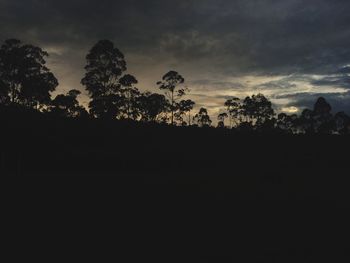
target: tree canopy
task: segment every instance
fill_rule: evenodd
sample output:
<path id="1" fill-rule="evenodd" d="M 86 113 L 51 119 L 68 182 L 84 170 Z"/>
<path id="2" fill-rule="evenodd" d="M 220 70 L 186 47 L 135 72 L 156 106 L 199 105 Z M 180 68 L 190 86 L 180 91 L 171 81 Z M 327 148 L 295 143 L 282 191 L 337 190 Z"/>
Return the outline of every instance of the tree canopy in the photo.
<path id="1" fill-rule="evenodd" d="M 45 58 L 48 57 L 48 53 L 36 46 L 23 44 L 20 40 L 12 39 L 8 39 L 0 48 L 0 101 L 7 104 L 12 103 L 20 104 L 27 107 L 34 108 L 39 108 L 49 104 L 51 99 L 50 92 L 54 91 L 58 85 L 58 81 L 46 66 L 46 62 Z"/>
<path id="2" fill-rule="evenodd" d="M 78 100 L 77 98 L 81 93 L 80 91 L 76 90 L 70 90 L 66 95 L 62 94 L 57 95 L 54 100 L 52 100 L 50 108 L 50 113 L 51 113 L 56 116 L 63 117 L 73 118 L 78 117 L 87 117 L 88 114 L 84 107 L 80 105 Z"/>
<path id="3" fill-rule="evenodd" d="M 164 95 L 153 93 L 148 92 L 141 94 L 138 101 L 138 105 L 140 112 L 141 117 L 141 121 L 157 122 L 156 121 L 166 122 L 168 118 L 166 114 L 169 110 L 169 105 L 167 100 L 165 96 Z"/>
<path id="4" fill-rule="evenodd" d="M 160 90 L 164 90 L 166 95 L 170 102 L 171 118 L 171 123 L 173 126 L 174 122 L 174 116 L 176 109 L 176 104 L 177 100 L 186 95 L 186 89 L 184 88 L 179 88 L 179 85 L 184 84 L 185 80 L 178 72 L 174 71 L 170 71 L 164 75 L 162 79 L 162 81 L 157 82 L 157 86 L 158 84 Z"/>
<path id="5" fill-rule="evenodd" d="M 126 68 L 126 62 L 124 56 L 120 50 L 114 46 L 112 42 L 108 40 L 102 40 L 95 44 L 86 57 L 87 63 L 85 67 L 86 72 L 84 77 L 81 82 L 86 88 L 91 98 L 91 101 L 89 105 L 90 113 L 96 117 L 112 119 L 116 118 L 121 112 L 120 106 L 123 100 L 121 86 L 119 80 Z"/>
<path id="6" fill-rule="evenodd" d="M 194 123 L 195 123 L 200 127 L 210 127 L 212 123 L 212 122 L 208 113 L 207 109 L 203 108 L 201 108 L 198 113 L 194 116 Z"/>

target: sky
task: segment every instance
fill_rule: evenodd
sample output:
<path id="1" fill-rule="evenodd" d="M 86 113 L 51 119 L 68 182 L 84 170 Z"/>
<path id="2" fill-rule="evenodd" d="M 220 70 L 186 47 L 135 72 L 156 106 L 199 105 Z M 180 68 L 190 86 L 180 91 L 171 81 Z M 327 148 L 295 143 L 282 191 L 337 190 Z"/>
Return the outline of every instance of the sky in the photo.
<path id="1" fill-rule="evenodd" d="M 191 91 L 188 97 L 196 101 L 198 107 L 207 107 L 214 120 L 216 115 L 222 111 L 225 100 L 233 96 L 241 98 L 261 92 L 274 103 L 277 112 L 300 113 L 302 109 L 312 106 L 318 97 L 323 96 L 332 104 L 334 112 L 343 111 L 350 112 L 350 0 L 164 0 L 68 0 L 0 0 L 0 42 L 10 38 L 17 38 L 25 43 L 37 45 L 49 52 L 48 65 L 60 82 L 56 93 L 64 93 L 71 89 L 79 89 L 84 92 L 79 99 L 86 105 L 89 99 L 80 82 L 84 74 L 85 57 L 91 47 L 101 39 L 110 39 L 125 55 L 128 68 L 127 73 L 135 75 L 139 82 L 138 86 L 140 90 L 158 92 L 156 82 L 170 70 L 177 70 L 186 80 L 186 85 Z"/>

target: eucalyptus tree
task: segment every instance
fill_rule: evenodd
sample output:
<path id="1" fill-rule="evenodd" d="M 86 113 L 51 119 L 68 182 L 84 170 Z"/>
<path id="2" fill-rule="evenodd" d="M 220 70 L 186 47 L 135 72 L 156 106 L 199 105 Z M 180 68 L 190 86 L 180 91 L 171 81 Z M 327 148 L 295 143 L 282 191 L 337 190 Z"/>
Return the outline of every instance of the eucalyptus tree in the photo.
<path id="1" fill-rule="evenodd" d="M 228 115 L 230 123 L 230 128 L 232 128 L 234 124 L 235 125 L 237 126 L 240 122 L 241 105 L 240 100 L 239 98 L 233 97 L 225 102 L 225 106 L 228 113 Z"/>
<path id="2" fill-rule="evenodd" d="M 174 116 L 176 109 L 176 104 L 179 99 L 186 95 L 187 89 L 185 88 L 180 88 L 179 86 L 185 82 L 185 80 L 178 72 L 174 71 L 170 71 L 164 75 L 162 79 L 162 81 L 157 82 L 157 86 L 158 85 L 160 90 L 164 90 L 167 98 L 170 102 L 171 118 L 171 124 L 174 125 Z"/>
<path id="3" fill-rule="evenodd" d="M 218 127 L 220 128 L 224 128 L 225 126 L 225 120 L 229 117 L 227 113 L 222 113 L 218 115 Z"/>
<path id="4" fill-rule="evenodd" d="M 350 131 L 350 117 L 344 112 L 339 112 L 335 115 L 334 119 L 335 123 L 335 131 L 340 134 L 348 134 Z"/>
<path id="5" fill-rule="evenodd" d="M 141 117 L 141 121 L 148 122 L 165 121 L 169 118 L 167 118 L 167 114 L 169 110 L 169 106 L 168 101 L 164 95 L 154 93 L 146 92 L 141 94 L 140 95 L 137 100 L 138 107 L 139 113 Z"/>
<path id="6" fill-rule="evenodd" d="M 178 109 L 178 114 L 183 121 L 183 115 L 187 115 L 187 119 L 188 121 L 187 125 L 190 126 L 191 126 L 191 121 L 192 115 L 191 117 L 191 112 L 193 109 L 195 105 L 195 102 L 191 100 L 183 100 L 179 102 L 177 107 Z"/>
<path id="7" fill-rule="evenodd" d="M 298 124 L 299 130 L 303 133 L 310 134 L 315 133 L 315 127 L 314 129 L 315 124 L 314 123 L 314 113 L 312 110 L 308 109 L 304 109 L 301 114 L 298 120 Z"/>
<path id="8" fill-rule="evenodd" d="M 78 100 L 77 98 L 81 93 L 80 91 L 76 90 L 70 90 L 66 95 L 62 94 L 58 95 L 52 100 L 50 108 L 50 113 L 56 116 L 63 117 L 71 118 L 80 117 L 84 117 L 88 115 L 84 107 L 80 105 Z"/>
<path id="9" fill-rule="evenodd" d="M 320 133 L 324 133 L 329 134 L 333 132 L 335 124 L 334 119 L 331 113 L 332 109 L 331 105 L 327 102 L 325 98 L 321 97 L 319 98 L 318 98 L 314 106 L 313 115 L 313 119 L 315 132 Z"/>
<path id="10" fill-rule="evenodd" d="M 58 81 L 50 70 L 46 67 L 46 58 L 50 55 L 40 48 L 32 45 L 23 44 L 20 40 L 10 39 L 4 42 L 0 48 L 0 102 L 7 104 L 19 104 L 27 107 L 39 109 L 43 108 L 49 104 L 51 100 L 50 92 L 54 91 L 58 85 Z"/>
<path id="11" fill-rule="evenodd" d="M 203 108 L 201 108 L 198 113 L 198 114 L 195 115 L 194 118 L 193 117 L 195 123 L 200 127 L 210 127 L 212 123 L 212 122 L 208 113 L 207 109 Z"/>
<path id="12" fill-rule="evenodd" d="M 0 105 L 5 105 L 9 103 L 8 89 L 8 85 L 3 81 L 0 78 Z"/>
<path id="13" fill-rule="evenodd" d="M 256 95 L 251 96 L 253 97 L 248 97 L 243 101 L 242 108 L 242 114 L 246 117 L 246 121 L 254 124 L 258 127 L 264 124 L 264 122 L 271 120 L 275 115 L 275 113 L 272 107 L 272 103 L 262 94 L 258 94 Z"/>
<path id="14" fill-rule="evenodd" d="M 294 133 L 298 133 L 297 127 L 297 123 L 298 117 L 296 114 L 290 115 L 285 114 L 287 113 L 282 113 L 278 114 L 276 122 L 276 127 L 280 130 L 286 133 L 292 134 Z"/>
<path id="15" fill-rule="evenodd" d="M 138 83 L 137 79 L 133 76 L 129 74 L 125 74 L 119 81 L 119 82 L 121 86 L 121 91 L 123 95 L 124 99 L 124 101 L 122 109 L 123 114 L 129 119 L 137 120 L 139 113 L 137 105 L 137 99 L 140 95 L 140 93 L 138 89 L 134 86 Z"/>
<path id="16" fill-rule="evenodd" d="M 81 82 L 86 88 L 91 98 L 89 106 L 91 114 L 96 117 L 111 119 L 114 119 L 122 114 L 123 96 L 121 86 L 119 80 L 123 73 L 127 69 L 124 54 L 117 48 L 116 48 L 112 42 L 108 40 L 102 40 L 93 46 L 86 57 L 87 63 L 85 67 L 86 72 L 84 77 Z"/>

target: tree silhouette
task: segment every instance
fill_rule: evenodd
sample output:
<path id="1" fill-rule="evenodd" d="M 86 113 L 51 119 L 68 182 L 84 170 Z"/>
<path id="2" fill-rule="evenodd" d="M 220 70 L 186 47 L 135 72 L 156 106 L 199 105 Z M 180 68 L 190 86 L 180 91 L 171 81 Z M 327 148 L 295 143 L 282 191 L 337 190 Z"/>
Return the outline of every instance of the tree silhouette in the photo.
<path id="1" fill-rule="evenodd" d="M 160 90 L 165 90 L 166 97 L 168 98 L 170 102 L 171 118 L 171 124 L 174 125 L 174 114 L 176 110 L 176 101 L 185 95 L 186 95 L 186 89 L 182 88 L 178 89 L 179 85 L 184 83 L 185 80 L 178 72 L 174 71 L 169 71 L 168 73 L 163 76 L 162 81 L 157 82 L 157 85 L 159 85 Z"/>
<path id="2" fill-rule="evenodd" d="M 86 117 L 88 114 L 85 109 L 85 108 L 79 105 L 79 100 L 78 102 L 77 98 L 81 93 L 80 91 L 76 90 L 71 90 L 65 95 L 61 94 L 56 96 L 54 100 L 51 103 L 50 111 L 53 115 L 61 117 L 75 118 L 76 117 Z"/>
<path id="3" fill-rule="evenodd" d="M 350 117 L 343 112 L 338 112 L 335 116 L 334 118 L 335 130 L 337 132 L 340 134 L 348 134 L 350 131 Z"/>
<path id="4" fill-rule="evenodd" d="M 27 107 L 38 109 L 50 103 L 50 92 L 54 91 L 58 85 L 58 81 L 46 66 L 45 56 L 46 58 L 49 54 L 38 47 L 30 45 L 23 45 L 20 40 L 13 39 L 6 40 L 0 49 L 0 90 L 1 88 L 0 99 L 2 103 L 13 103 L 20 104 Z"/>
<path id="5" fill-rule="evenodd" d="M 314 126 L 315 132 L 319 133 L 323 133 L 327 134 L 331 133 L 334 128 L 334 122 L 333 117 L 331 113 L 332 108 L 330 104 L 327 102 L 325 98 L 321 97 L 319 97 L 314 106 L 313 117 Z"/>
<path id="6" fill-rule="evenodd" d="M 272 103 L 263 95 L 261 94 L 257 94 L 259 95 L 254 95 L 251 97 L 247 97 L 244 101 L 242 105 L 242 111 L 245 117 L 247 122 L 251 122 L 253 123 L 258 127 L 264 124 L 265 121 L 271 120 L 274 116 L 275 115 L 274 111 L 272 107 Z"/>
<path id="7" fill-rule="evenodd" d="M 141 115 L 141 121 L 150 122 L 154 122 L 159 120 L 159 118 L 162 122 L 167 120 L 167 116 L 166 114 L 169 109 L 169 105 L 167 100 L 165 96 L 159 94 L 147 92 L 142 94 L 138 97 L 138 108 Z"/>
<path id="8" fill-rule="evenodd" d="M 110 95 L 99 96 L 101 97 L 96 97 L 90 101 L 89 106 L 90 110 L 90 114 L 96 118 L 107 119 L 111 120 L 114 119 L 122 114 L 123 99 L 124 98 L 119 95 L 113 94 L 108 94 Z"/>
<path id="9" fill-rule="evenodd" d="M 218 128 L 225 128 L 225 119 L 227 119 L 229 117 L 227 113 L 222 113 L 218 115 Z"/>
<path id="10" fill-rule="evenodd" d="M 137 99 L 140 94 L 139 90 L 135 87 L 133 86 L 138 83 L 137 79 L 133 76 L 128 74 L 125 74 L 119 81 L 120 84 L 122 89 L 122 94 L 124 95 L 124 99 L 123 112 L 126 116 L 129 119 L 137 120 L 139 113 L 137 105 Z"/>
<path id="11" fill-rule="evenodd" d="M 182 122 L 183 120 L 183 116 L 186 115 L 187 115 L 188 125 L 191 126 L 191 111 L 193 110 L 195 103 L 194 101 L 190 100 L 183 100 L 179 102 L 177 106 L 178 110 L 178 115 L 180 118 Z"/>
<path id="12" fill-rule="evenodd" d="M 0 103 L 1 105 L 5 105 L 9 103 L 8 88 L 8 87 L 5 82 L 0 79 Z"/>
<path id="13" fill-rule="evenodd" d="M 296 128 L 298 117 L 296 114 L 290 115 L 288 115 L 284 113 L 280 113 L 277 118 L 276 123 L 277 128 L 284 132 L 289 133 L 287 134 L 292 134 L 297 132 Z"/>
<path id="14" fill-rule="evenodd" d="M 307 134 L 311 134 L 315 132 L 314 125 L 314 117 L 313 119 L 314 114 L 312 110 L 308 109 L 304 109 L 302 112 L 301 116 L 299 117 L 298 124 L 299 128 L 302 132 Z"/>
<path id="15" fill-rule="evenodd" d="M 85 68 L 86 72 L 85 76 L 81 82 L 86 88 L 92 100 L 89 105 L 90 111 L 95 117 L 113 119 L 122 113 L 121 108 L 123 104 L 123 99 L 121 87 L 119 79 L 125 70 L 126 72 L 126 63 L 123 55 L 114 45 L 110 40 L 101 40 L 95 45 L 91 49 L 86 58 L 87 64 Z"/>
<path id="16" fill-rule="evenodd" d="M 331 105 L 327 102 L 325 98 L 321 97 L 319 97 L 314 106 L 314 114 L 317 115 L 329 115 L 332 109 Z"/>
<path id="17" fill-rule="evenodd" d="M 199 111 L 199 113 L 194 116 L 194 122 L 200 127 L 207 127 L 211 126 L 212 122 L 208 114 L 208 113 L 207 109 L 203 108 L 202 107 Z"/>
<path id="18" fill-rule="evenodd" d="M 241 112 L 241 108 L 242 106 L 240 103 L 240 99 L 235 97 L 231 99 L 230 99 L 225 102 L 225 106 L 227 111 L 230 118 L 229 117 L 230 124 L 229 124 L 231 129 L 233 126 L 233 124 L 238 125 L 239 123 L 239 121 L 238 120 Z"/>

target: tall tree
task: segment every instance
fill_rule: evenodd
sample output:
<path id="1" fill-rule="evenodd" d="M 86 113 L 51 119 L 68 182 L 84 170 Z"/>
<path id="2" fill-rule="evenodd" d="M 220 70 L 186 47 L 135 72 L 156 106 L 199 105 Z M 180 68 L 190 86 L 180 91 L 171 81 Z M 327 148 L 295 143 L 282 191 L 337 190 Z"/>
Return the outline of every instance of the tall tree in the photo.
<path id="1" fill-rule="evenodd" d="M 321 97 L 319 97 L 314 106 L 313 115 L 314 126 L 315 132 L 319 133 L 323 133 L 330 134 L 334 130 L 334 126 L 335 126 L 333 117 L 331 113 L 332 108 L 330 104 L 327 102 L 325 98 Z"/>
<path id="2" fill-rule="evenodd" d="M 321 97 L 319 98 L 318 98 L 314 106 L 314 114 L 317 115 L 328 115 L 330 114 L 332 109 L 331 105 L 327 102 L 325 98 Z"/>
<path id="3" fill-rule="evenodd" d="M 58 85 L 58 81 L 46 66 L 46 62 L 45 58 L 48 57 L 48 53 L 44 51 L 40 48 L 32 45 L 25 45 L 21 43 L 21 41 L 14 39 L 6 40 L 0 49 L 0 90 L 1 102 L 21 104 L 22 105 L 33 108 L 39 108 L 49 104 L 51 99 L 50 92 L 54 91 Z"/>
<path id="4" fill-rule="evenodd" d="M 299 129 L 302 133 L 311 134 L 315 132 L 314 125 L 314 113 L 312 110 L 308 109 L 304 109 L 301 114 L 297 122 L 298 124 Z"/>
<path id="5" fill-rule="evenodd" d="M 137 99 L 140 94 L 139 90 L 135 87 L 133 86 L 138 83 L 137 79 L 133 76 L 129 74 L 125 74 L 119 81 L 120 84 L 122 89 L 122 93 L 124 97 L 123 114 L 129 119 L 137 120 L 139 114 L 137 106 Z"/>
<path id="6" fill-rule="evenodd" d="M 123 55 L 114 45 L 110 40 L 101 40 L 95 45 L 91 49 L 86 58 L 87 64 L 85 68 L 86 72 L 85 76 L 81 82 L 86 88 L 91 98 L 89 106 L 91 113 L 96 117 L 112 119 L 116 118 L 118 114 L 121 114 L 121 108 L 123 99 L 122 92 L 119 80 L 126 68 L 126 63 Z"/>
<path id="7" fill-rule="evenodd" d="M 170 102 L 171 112 L 171 124 L 174 125 L 174 115 L 176 108 L 176 104 L 177 100 L 186 95 L 186 89 L 184 88 L 179 88 L 177 87 L 185 82 L 185 80 L 178 72 L 174 71 L 169 71 L 168 73 L 163 76 L 162 81 L 157 82 L 157 85 L 159 85 L 160 90 L 164 90 L 166 95 Z"/>

